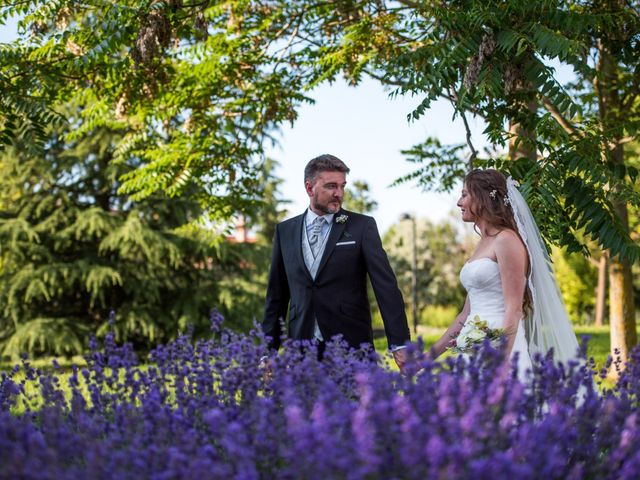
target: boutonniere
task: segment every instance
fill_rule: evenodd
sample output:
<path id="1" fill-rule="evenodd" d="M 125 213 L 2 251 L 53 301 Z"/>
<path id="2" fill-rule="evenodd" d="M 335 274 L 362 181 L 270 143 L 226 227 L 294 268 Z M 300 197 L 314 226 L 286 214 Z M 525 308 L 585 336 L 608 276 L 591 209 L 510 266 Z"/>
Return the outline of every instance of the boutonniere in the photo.
<path id="1" fill-rule="evenodd" d="M 340 215 L 341 216 L 336 217 L 336 223 L 342 224 L 346 222 L 348 218 L 348 215 L 344 214 Z"/>

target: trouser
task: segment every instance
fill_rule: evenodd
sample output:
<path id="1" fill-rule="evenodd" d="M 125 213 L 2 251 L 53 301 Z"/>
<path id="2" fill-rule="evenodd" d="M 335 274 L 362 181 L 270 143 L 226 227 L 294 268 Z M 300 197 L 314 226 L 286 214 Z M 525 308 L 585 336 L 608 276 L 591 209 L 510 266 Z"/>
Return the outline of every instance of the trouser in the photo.
<path id="1" fill-rule="evenodd" d="M 314 338 L 314 342 L 317 348 L 316 352 L 317 358 L 318 361 L 322 361 L 324 357 L 324 355 L 326 348 L 326 342 L 324 341 L 320 341 Z M 300 350 L 303 355 L 306 355 L 307 351 L 310 350 L 310 347 L 302 346 L 300 346 Z"/>

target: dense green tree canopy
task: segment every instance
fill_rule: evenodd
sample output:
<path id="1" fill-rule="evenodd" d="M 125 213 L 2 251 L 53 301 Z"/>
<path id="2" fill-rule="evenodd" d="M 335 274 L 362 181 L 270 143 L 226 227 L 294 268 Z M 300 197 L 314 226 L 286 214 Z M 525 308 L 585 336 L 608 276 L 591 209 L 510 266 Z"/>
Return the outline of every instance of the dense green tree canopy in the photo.
<path id="1" fill-rule="evenodd" d="M 637 168 L 614 161 L 614 145 L 635 139 L 640 119 L 637 99 L 639 80 L 639 9 L 628 4 L 545 1 L 525 2 L 489 2 L 472 0 L 444 2 L 381 1 L 339 2 L 350 9 L 347 15 L 336 8 L 334 15 L 318 16 L 315 21 L 324 36 L 319 72 L 326 78 L 343 71 L 356 83 L 362 74 L 369 74 L 389 85 L 396 85 L 398 94 L 413 94 L 424 100 L 411 116 L 419 120 L 435 98 L 448 98 L 459 116 L 478 115 L 487 122 L 487 138 L 497 146 L 509 144 L 515 162 L 504 163 L 499 156 L 476 158 L 472 142 L 465 156 L 459 146 L 441 146 L 432 138 L 408 151 L 410 160 L 427 163 L 415 176 L 426 187 L 448 189 L 474 159 L 476 165 L 496 165 L 521 181 L 548 240 L 569 246 L 572 251 L 584 247 L 577 232 L 582 231 L 605 247 L 632 260 L 640 259 L 640 252 L 621 223 L 612 201 L 638 204 Z M 607 81 L 613 83 L 620 101 L 618 105 L 609 105 L 607 125 L 600 122 L 600 106 L 591 84 Z M 615 82 L 593 67 L 598 58 L 597 43 L 608 41 L 610 60 L 619 67 Z M 572 66 L 579 81 L 574 85 L 560 85 L 550 60 Z"/>
<path id="2" fill-rule="evenodd" d="M 59 99 L 95 100 L 95 106 L 83 112 L 86 130 L 98 125 L 126 124 L 131 131 L 118 144 L 117 158 L 138 157 L 141 164 L 126 176 L 121 191 L 139 198 L 161 191 L 173 196 L 190 187 L 190 195 L 220 215 L 231 214 L 229 205 L 248 200 L 256 171 L 252 162 L 268 135 L 282 122 L 294 120 L 305 89 L 342 73 L 355 85 L 365 73 L 397 88 L 396 93 L 416 95 L 423 101 L 411 116 L 419 120 L 434 99 L 442 97 L 450 99 L 459 116 L 480 115 L 488 124 L 486 135 L 496 146 L 508 144 L 519 161 L 506 164 L 497 156 L 476 159 L 476 165 L 497 165 L 521 180 L 548 240 L 575 249 L 584 248 L 576 232 L 582 230 L 603 246 L 632 260 L 640 258 L 640 247 L 633 245 L 611 202 L 640 203 L 636 189 L 637 169 L 610 160 L 610 143 L 635 139 L 640 119 L 638 104 L 638 7 L 626 2 L 563 2 L 556 0 L 489 2 L 478 0 L 435 2 L 366 0 L 329 2 L 152 0 L 115 2 L 108 5 L 62 0 L 56 2 L 31 0 L 4 7 L 2 15 L 20 14 L 24 41 L 0 52 L 4 138 L 37 136 L 43 123 L 60 114 L 54 106 Z M 430 162 L 421 175 L 424 186 L 448 188 L 477 152 L 469 141 L 470 152 L 443 150 L 430 141 L 411 150 L 410 156 Z M 620 97 L 619 106 L 609 109 L 606 126 L 594 118 L 600 107 L 589 84 L 608 81 L 594 66 L 597 43 L 607 41 L 609 58 L 620 68 L 614 83 Z M 560 85 L 549 60 L 570 65 L 579 77 L 576 85 Z"/>
<path id="3" fill-rule="evenodd" d="M 187 194 L 216 218 L 227 218 L 254 198 L 258 170 L 255 163 L 273 128 L 296 117 L 295 106 L 304 99 L 299 76 L 292 68 L 284 68 L 277 32 L 280 28 L 264 13 L 265 7 L 247 2 L 224 2 L 132 0 L 106 3 L 96 2 L 35 0 L 13 3 L 0 8 L 0 19 L 13 15 L 19 16 L 20 41 L 0 47 L 1 133 L 0 143 L 9 144 L 16 139 L 27 145 L 42 148 L 47 124 L 67 122 L 59 105 L 69 102 L 82 106 L 81 119 L 67 134 L 71 138 L 83 135 L 99 127 L 123 129 L 127 132 L 116 142 L 114 162 L 137 161 L 137 167 L 125 174 L 119 190 L 137 200 L 159 193 L 170 196 Z"/>

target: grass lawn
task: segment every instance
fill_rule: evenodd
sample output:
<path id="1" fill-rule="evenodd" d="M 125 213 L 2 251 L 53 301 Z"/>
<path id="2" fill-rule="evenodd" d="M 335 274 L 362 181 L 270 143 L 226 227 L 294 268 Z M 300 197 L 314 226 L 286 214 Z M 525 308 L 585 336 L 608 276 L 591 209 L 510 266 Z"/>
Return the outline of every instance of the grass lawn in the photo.
<path id="1" fill-rule="evenodd" d="M 605 363 L 610 353 L 610 331 L 608 326 L 601 327 L 585 326 L 576 326 L 575 330 L 579 340 L 585 336 L 589 338 L 587 352 L 589 358 L 593 357 L 596 363 L 597 368 L 601 368 Z"/>

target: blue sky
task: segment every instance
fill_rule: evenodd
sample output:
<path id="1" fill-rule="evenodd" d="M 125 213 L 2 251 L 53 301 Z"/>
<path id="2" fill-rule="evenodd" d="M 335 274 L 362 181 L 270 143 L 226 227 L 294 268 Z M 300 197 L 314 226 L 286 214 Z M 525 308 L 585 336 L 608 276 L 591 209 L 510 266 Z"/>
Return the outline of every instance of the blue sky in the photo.
<path id="1" fill-rule="evenodd" d="M 451 194 L 424 193 L 414 185 L 389 186 L 395 179 L 413 170 L 415 166 L 405 161 L 401 151 L 423 141 L 429 136 L 438 137 L 443 144 L 465 142 L 465 132 L 461 119 L 452 120 L 453 111 L 448 102 L 438 101 L 419 121 L 408 123 L 407 116 L 423 99 L 406 97 L 392 99 L 379 83 L 373 80 L 365 80 L 357 87 L 351 87 L 341 80 L 331 85 L 326 84 L 309 93 L 317 102 L 313 105 L 306 105 L 301 108 L 299 117 L 294 126 L 282 129 L 279 147 L 269 149 L 269 153 L 282 164 L 277 174 L 284 179 L 283 195 L 294 203 L 289 206 L 291 215 L 299 213 L 305 208 L 307 201 L 303 186 L 302 174 L 304 166 L 308 160 L 322 153 L 330 153 L 342 159 L 352 169 L 348 180 L 366 180 L 379 207 L 374 214 L 382 231 L 387 230 L 404 212 L 436 220 L 446 218 L 455 206 L 458 191 Z M 477 150 L 487 145 L 481 133 L 485 125 L 470 118 L 474 144 Z"/>
<path id="2" fill-rule="evenodd" d="M 465 134 L 462 122 L 452 120 L 452 108 L 446 101 L 439 101 L 418 121 L 409 123 L 406 116 L 420 103 L 421 98 L 402 97 L 392 99 L 377 81 L 365 79 L 358 87 L 351 87 L 341 80 L 318 87 L 308 94 L 316 100 L 315 104 L 301 106 L 299 117 L 293 126 L 284 126 L 278 135 L 279 146 L 267 146 L 267 153 L 281 164 L 276 175 L 283 177 L 282 196 L 292 202 L 288 207 L 291 216 L 301 213 L 307 204 L 302 178 L 303 167 L 308 160 L 322 153 L 330 153 L 342 159 L 352 169 L 347 181 L 362 180 L 369 182 L 372 197 L 378 202 L 378 208 L 374 213 L 382 233 L 389 228 L 404 212 L 436 220 L 446 218 L 455 206 L 457 192 L 450 194 L 426 193 L 409 184 L 391 188 L 390 184 L 397 178 L 411 171 L 413 166 L 405 161 L 400 151 L 420 142 L 430 136 L 438 137 L 442 143 L 464 143 Z M 480 149 L 486 144 L 481 133 L 484 127 L 481 122 L 470 118 L 475 148 Z M 7 24 L 0 27 L 0 42 L 8 42 L 16 37 L 16 21 L 9 20 Z"/>

